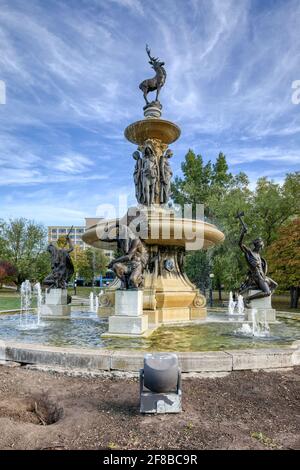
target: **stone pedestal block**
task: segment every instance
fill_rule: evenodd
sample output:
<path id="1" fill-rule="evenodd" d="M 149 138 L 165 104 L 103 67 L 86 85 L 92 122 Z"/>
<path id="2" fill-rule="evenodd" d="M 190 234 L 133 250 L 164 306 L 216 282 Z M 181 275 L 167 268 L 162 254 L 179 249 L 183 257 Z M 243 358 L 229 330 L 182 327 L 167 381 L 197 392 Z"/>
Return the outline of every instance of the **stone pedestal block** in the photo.
<path id="1" fill-rule="evenodd" d="M 46 291 L 45 299 L 45 303 L 48 305 L 67 305 L 67 290 L 65 289 L 52 289 L 48 292 Z"/>
<path id="2" fill-rule="evenodd" d="M 70 305 L 68 305 L 67 300 L 67 289 L 51 289 L 48 293 L 46 290 L 45 300 L 45 304 L 42 305 L 41 312 L 41 316 L 65 316 L 70 315 L 71 309 Z"/>
<path id="3" fill-rule="evenodd" d="M 146 315 L 137 317 L 123 316 L 116 315 L 109 317 L 109 327 L 108 334 L 118 334 L 130 336 L 141 335 L 147 331 L 148 327 L 148 318 Z"/>
<path id="4" fill-rule="evenodd" d="M 143 290 L 117 290 L 115 296 L 115 314 L 122 316 L 133 316 L 135 317 L 143 315 Z"/>
<path id="5" fill-rule="evenodd" d="M 252 300 L 247 306 L 245 310 L 245 316 L 248 321 L 252 321 L 252 309 L 257 309 L 257 320 L 262 322 L 266 320 L 268 322 L 272 322 L 276 321 L 276 310 L 272 308 L 271 296 L 261 298 Z M 261 291 L 250 289 L 245 294 L 246 297 L 250 296 Z"/>
<path id="6" fill-rule="evenodd" d="M 143 291 L 138 289 L 126 290 L 122 290 L 118 289 L 115 294 L 115 315 L 109 316 L 109 325 L 108 332 L 103 335 L 104 336 L 140 336 L 145 334 L 148 329 L 148 316 L 143 314 Z"/>

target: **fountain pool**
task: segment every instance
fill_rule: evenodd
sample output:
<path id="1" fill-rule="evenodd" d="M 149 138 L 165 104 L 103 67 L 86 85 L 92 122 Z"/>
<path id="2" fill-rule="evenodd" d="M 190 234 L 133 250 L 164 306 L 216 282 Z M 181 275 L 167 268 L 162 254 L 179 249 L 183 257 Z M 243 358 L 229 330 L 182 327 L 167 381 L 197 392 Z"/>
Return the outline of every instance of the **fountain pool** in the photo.
<path id="1" fill-rule="evenodd" d="M 212 351 L 219 351 L 231 349 L 260 348 L 271 348 L 291 345 L 293 341 L 300 340 L 300 316 L 279 316 L 279 322 L 270 325 L 270 335 L 266 337 L 258 337 L 247 335 L 243 331 L 239 332 L 241 326 L 245 321 L 236 317 L 232 319 L 226 314 L 209 312 L 207 320 L 186 325 L 175 325 L 161 326 L 148 338 L 101 338 L 102 333 L 107 332 L 107 321 L 99 319 L 94 312 L 73 310 L 69 319 L 44 320 L 39 328 L 27 329 L 20 328 L 19 314 L 0 316 L 0 340 L 11 340 L 21 343 L 29 343 L 63 347 L 68 346 L 79 348 L 100 348 L 120 350 L 121 349 L 143 351 L 176 351 L 181 352 Z M 28 322 L 32 324 L 37 315 L 28 312 Z"/>

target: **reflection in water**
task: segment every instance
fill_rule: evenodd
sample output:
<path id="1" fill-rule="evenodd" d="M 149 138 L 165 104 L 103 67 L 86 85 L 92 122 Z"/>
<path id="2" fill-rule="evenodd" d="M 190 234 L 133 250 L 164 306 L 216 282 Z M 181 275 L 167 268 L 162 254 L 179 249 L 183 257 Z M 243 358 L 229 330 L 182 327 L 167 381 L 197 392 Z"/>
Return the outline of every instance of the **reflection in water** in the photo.
<path id="1" fill-rule="evenodd" d="M 283 318 L 280 323 L 270 325 L 270 337 L 248 337 L 244 335 L 236 336 L 234 332 L 240 327 L 242 322 L 228 321 L 227 314 L 210 316 L 208 322 L 185 326 L 164 326 L 155 331 L 151 337 L 145 339 L 133 338 L 124 339 L 118 338 L 101 338 L 101 334 L 107 331 L 107 321 L 101 320 L 93 313 L 77 311 L 72 313 L 71 319 L 51 320 L 43 320 L 43 325 L 39 328 L 32 330 L 19 330 L 19 315 L 1 315 L 0 320 L 0 339 L 21 342 L 34 343 L 57 346 L 67 346 L 91 348 L 130 349 L 136 350 L 185 351 L 199 351 L 250 348 L 271 347 L 290 344 L 294 340 L 300 339 L 300 321 L 296 318 Z M 32 318 L 28 318 L 29 323 L 35 316 L 31 314 Z"/>

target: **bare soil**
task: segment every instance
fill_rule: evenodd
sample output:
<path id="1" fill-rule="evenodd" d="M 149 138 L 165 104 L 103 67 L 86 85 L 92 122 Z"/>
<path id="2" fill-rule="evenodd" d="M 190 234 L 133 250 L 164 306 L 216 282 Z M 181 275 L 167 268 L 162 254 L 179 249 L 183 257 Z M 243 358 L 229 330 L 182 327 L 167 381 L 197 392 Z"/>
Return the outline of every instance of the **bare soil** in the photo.
<path id="1" fill-rule="evenodd" d="M 300 367 L 290 371 L 272 372 L 236 372 L 222 378 L 190 378 L 183 381 L 183 413 L 176 415 L 139 415 L 139 382 L 134 379 L 71 377 L 61 374 L 30 370 L 23 367 L 13 368 L 0 365 L 0 449 L 300 449 Z"/>

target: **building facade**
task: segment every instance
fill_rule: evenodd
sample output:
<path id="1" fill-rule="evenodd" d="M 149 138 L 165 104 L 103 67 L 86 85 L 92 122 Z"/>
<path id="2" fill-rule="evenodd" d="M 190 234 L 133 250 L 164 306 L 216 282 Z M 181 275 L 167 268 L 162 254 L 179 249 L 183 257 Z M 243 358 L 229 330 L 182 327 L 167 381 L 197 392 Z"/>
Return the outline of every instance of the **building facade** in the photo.
<path id="1" fill-rule="evenodd" d="M 61 236 L 65 236 L 69 233 L 70 238 L 73 244 L 78 246 L 84 249 L 85 248 L 84 243 L 81 238 L 81 237 L 85 230 L 85 226 L 49 226 L 48 229 L 48 242 L 51 243 L 55 243 Z"/>
<path id="2" fill-rule="evenodd" d="M 85 249 L 89 246 L 83 242 L 81 238 L 84 232 L 90 227 L 97 224 L 98 221 L 103 218 L 85 218 L 85 225 L 73 226 L 48 226 L 48 243 L 56 243 L 58 239 L 62 236 L 66 236 L 70 232 L 69 236 L 74 246 L 78 246 L 83 249 Z M 113 259 L 113 251 L 109 250 L 104 250 L 104 253 L 110 261 Z"/>

